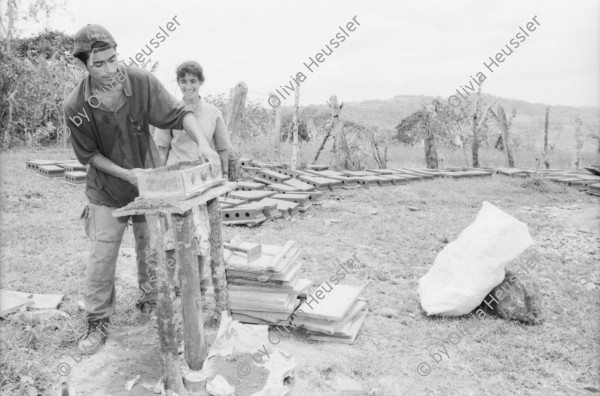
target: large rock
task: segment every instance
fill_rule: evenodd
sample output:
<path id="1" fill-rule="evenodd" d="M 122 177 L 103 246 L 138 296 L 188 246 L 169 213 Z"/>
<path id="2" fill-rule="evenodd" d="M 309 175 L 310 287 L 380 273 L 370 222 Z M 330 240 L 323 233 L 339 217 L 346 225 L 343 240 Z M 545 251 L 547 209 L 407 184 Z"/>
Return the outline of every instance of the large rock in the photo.
<path id="1" fill-rule="evenodd" d="M 514 320 L 522 323 L 534 325 L 543 323 L 543 319 L 541 311 L 541 294 L 537 286 L 531 277 L 526 273 L 520 273 L 519 275 L 507 269 L 504 280 L 487 295 L 480 307 L 495 314 L 500 317 L 509 320 Z"/>

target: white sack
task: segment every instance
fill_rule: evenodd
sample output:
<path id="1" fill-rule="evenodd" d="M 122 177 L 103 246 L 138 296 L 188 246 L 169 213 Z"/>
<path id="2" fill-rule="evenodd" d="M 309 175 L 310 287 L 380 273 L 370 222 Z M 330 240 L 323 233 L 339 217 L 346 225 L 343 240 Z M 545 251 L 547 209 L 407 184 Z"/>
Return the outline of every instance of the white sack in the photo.
<path id="1" fill-rule="evenodd" d="M 527 225 L 507 214 L 485 200 L 474 222 L 463 231 L 456 240 L 450 243 L 438 254 L 432 267 L 419 281 L 419 294 L 422 308 L 429 315 L 458 316 L 467 314 L 479 305 L 490 291 L 504 280 L 506 264 L 517 257 L 534 242 L 529 233 Z"/>

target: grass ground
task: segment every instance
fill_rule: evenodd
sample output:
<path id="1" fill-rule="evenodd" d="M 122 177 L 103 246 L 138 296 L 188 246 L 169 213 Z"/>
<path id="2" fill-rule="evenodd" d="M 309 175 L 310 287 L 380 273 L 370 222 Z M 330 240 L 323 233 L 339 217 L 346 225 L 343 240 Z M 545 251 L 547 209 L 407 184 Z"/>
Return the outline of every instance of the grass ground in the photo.
<path id="1" fill-rule="evenodd" d="M 600 288 L 593 283 L 600 283 L 600 227 L 598 199 L 565 187 L 543 183 L 537 186 L 522 180 L 496 176 L 486 180 L 438 180 L 414 183 L 406 186 L 337 191 L 294 221 L 272 221 L 255 228 L 225 227 L 225 238 L 240 233 L 262 243 L 282 243 L 292 238 L 302 246 L 303 275 L 318 283 L 329 278 L 343 261 L 356 254 L 361 263 L 343 283 L 365 286 L 363 294 L 368 300 L 370 313 L 355 345 L 321 344 L 308 341 L 303 333 L 297 332 L 282 344 L 299 362 L 292 395 L 335 395 L 332 373 L 342 372 L 355 378 L 373 395 L 429 395 L 584 394 L 600 390 Z M 1 381 L 2 395 L 25 394 L 34 387 L 43 395 L 61 378 L 56 371 L 60 355 L 75 349 L 73 334 L 83 327 L 83 315 L 76 303 L 81 297 L 88 245 L 79 215 L 86 202 L 83 186 L 73 186 L 25 171 L 25 160 L 34 158 L 69 159 L 70 151 L 50 150 L 6 152 L 1 155 L 1 233 L 0 238 L 1 288 L 26 292 L 66 294 L 61 309 L 71 315 L 71 320 L 55 319 L 39 325 L 15 315 L 0 321 L 2 336 Z M 537 252 L 536 277 L 542 293 L 544 325 L 530 327 L 499 319 L 446 319 L 426 317 L 421 310 L 417 290 L 418 280 L 428 271 L 439 251 L 473 221 L 484 199 L 526 223 L 536 244 L 523 255 L 523 261 Z M 119 389 L 138 372 L 144 382 L 155 382 L 159 375 L 157 344 L 139 339 L 135 334 L 153 331 L 124 296 L 134 295 L 135 282 L 118 283 L 118 311 L 112 320 L 119 334 L 110 348 L 124 350 L 120 365 L 90 372 Z M 449 337 L 458 323 L 473 333 L 454 344 Z M 421 361 L 430 365 L 432 371 L 424 377 L 415 371 Z M 448 353 L 437 364 L 430 355 L 442 349 Z M 123 248 L 133 248 L 133 235 L 128 229 Z M 381 314 L 384 307 L 395 311 L 392 319 Z M 139 344 L 126 347 L 124 334 Z M 72 364 L 76 372 L 89 363 Z M 71 331 L 66 323 L 73 323 L 76 329 Z M 77 394 L 109 394 L 97 393 L 83 391 Z M 215 327 L 208 329 L 210 339 Z"/>

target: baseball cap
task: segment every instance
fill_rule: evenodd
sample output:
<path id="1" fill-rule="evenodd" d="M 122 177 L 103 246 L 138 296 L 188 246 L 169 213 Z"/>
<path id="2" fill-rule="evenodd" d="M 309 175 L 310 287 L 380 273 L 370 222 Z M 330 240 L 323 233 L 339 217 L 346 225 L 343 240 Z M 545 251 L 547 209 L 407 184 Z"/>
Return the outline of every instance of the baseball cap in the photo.
<path id="1" fill-rule="evenodd" d="M 74 48 L 73 55 L 92 51 L 92 45 L 96 42 L 100 41 L 108 43 L 110 47 L 116 47 L 116 43 L 114 39 L 107 29 L 100 25 L 88 24 L 76 33 L 74 39 Z"/>

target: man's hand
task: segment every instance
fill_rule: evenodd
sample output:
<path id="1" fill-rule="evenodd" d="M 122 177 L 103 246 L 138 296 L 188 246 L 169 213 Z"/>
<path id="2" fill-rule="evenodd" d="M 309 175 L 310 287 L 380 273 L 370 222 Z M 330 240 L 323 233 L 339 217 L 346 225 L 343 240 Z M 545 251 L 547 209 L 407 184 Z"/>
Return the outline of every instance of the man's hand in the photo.
<path id="1" fill-rule="evenodd" d="M 205 150 L 200 152 L 200 156 L 205 162 L 209 162 L 211 166 L 211 173 L 213 176 L 218 178 L 222 176 L 221 165 L 221 161 L 219 155 L 215 151 L 209 150 Z"/>
<path id="2" fill-rule="evenodd" d="M 132 184 L 137 185 L 137 175 L 147 170 L 139 168 L 133 168 L 135 169 L 127 170 L 125 176 L 125 180 L 131 183 Z"/>

